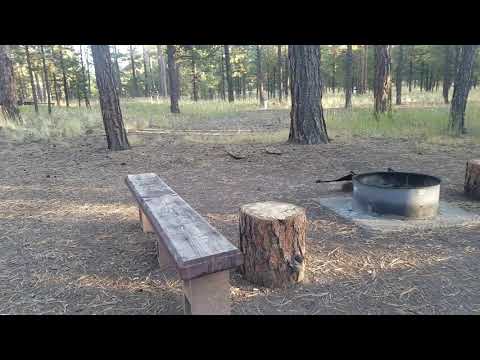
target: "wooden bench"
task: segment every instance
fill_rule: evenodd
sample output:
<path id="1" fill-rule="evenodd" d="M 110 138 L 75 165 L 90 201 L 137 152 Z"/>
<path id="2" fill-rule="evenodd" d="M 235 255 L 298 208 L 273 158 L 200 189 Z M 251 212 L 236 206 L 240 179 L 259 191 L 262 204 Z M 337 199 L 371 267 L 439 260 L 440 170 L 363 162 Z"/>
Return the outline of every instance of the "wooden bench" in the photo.
<path id="1" fill-rule="evenodd" d="M 184 298 L 184 313 L 189 314 L 230 314 L 230 293 L 229 270 L 242 264 L 243 256 L 240 251 L 215 229 L 199 214 L 154 173 L 128 175 L 125 181 L 130 190 L 133 194 L 138 205 L 140 221 L 144 232 L 155 232 L 158 236 L 157 242 L 158 258 L 161 267 L 175 266 L 183 282 Z"/>

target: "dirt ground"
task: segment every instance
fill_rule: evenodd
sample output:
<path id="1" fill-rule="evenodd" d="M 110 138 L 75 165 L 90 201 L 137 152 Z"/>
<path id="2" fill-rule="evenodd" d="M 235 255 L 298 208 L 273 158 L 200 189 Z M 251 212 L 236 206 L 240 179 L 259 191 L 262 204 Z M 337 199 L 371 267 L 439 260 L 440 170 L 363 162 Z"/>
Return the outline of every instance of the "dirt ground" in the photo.
<path id="1" fill-rule="evenodd" d="M 352 170 L 360 172 L 388 168 L 429 173 L 443 178 L 441 198 L 480 215 L 480 202 L 469 201 L 462 196 L 465 163 L 469 158 L 480 158 L 480 144 L 418 146 L 418 142 L 411 139 L 395 139 L 353 138 L 347 141 L 336 137 L 331 144 L 314 146 L 274 145 L 283 155 L 266 154 L 263 145 L 235 145 L 249 156 L 236 161 L 226 154 L 224 145 L 187 143 L 177 134 L 144 134 L 134 136 L 143 138 L 132 150 L 113 153 L 105 150 L 104 137 L 100 134 L 86 135 L 77 139 L 54 143 L 15 144 L 0 137 L 0 314 L 182 314 L 181 282 L 174 271 L 159 272 L 155 254 L 154 235 L 141 233 L 136 205 L 123 181 L 127 174 L 155 172 L 232 242 L 238 244 L 238 209 L 242 204 L 267 200 L 287 201 L 306 207 L 309 219 L 306 282 L 290 288 L 273 290 L 256 287 L 244 281 L 236 270 L 231 273 L 233 314 L 471 314 L 480 312 L 480 251 L 478 226 L 378 236 L 367 233 L 315 204 L 312 199 L 337 193 L 332 187 L 314 183 L 316 179 L 341 176 Z M 264 131 L 286 123 L 274 118 L 264 124 Z M 226 123 L 217 125 L 224 129 L 230 127 Z"/>

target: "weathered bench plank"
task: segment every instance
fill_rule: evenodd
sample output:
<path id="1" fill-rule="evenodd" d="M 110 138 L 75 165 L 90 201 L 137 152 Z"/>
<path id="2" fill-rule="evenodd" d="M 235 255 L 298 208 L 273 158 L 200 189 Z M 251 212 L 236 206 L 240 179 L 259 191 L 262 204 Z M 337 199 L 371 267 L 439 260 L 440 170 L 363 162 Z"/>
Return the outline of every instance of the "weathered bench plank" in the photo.
<path id="1" fill-rule="evenodd" d="M 148 218 L 151 225 L 160 238 L 174 260 L 181 278 L 186 281 L 204 275 L 222 271 L 242 265 L 243 257 L 240 251 L 215 229 L 198 213 L 155 174 L 128 175 L 125 182 L 134 195 L 142 211 Z"/>

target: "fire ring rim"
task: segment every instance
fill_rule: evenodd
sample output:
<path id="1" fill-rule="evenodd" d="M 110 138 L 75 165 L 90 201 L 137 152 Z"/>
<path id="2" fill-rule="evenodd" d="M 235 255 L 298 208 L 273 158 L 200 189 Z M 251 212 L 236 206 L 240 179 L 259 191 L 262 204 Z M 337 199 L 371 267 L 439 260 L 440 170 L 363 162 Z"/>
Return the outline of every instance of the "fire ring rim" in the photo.
<path id="1" fill-rule="evenodd" d="M 357 174 L 352 177 L 352 181 L 359 184 L 363 186 L 372 187 L 381 189 L 386 190 L 386 189 L 391 190 L 426 189 L 438 186 L 443 182 L 439 177 L 431 175 L 421 173 L 409 172 L 401 172 L 393 171 L 395 172 L 379 171 L 374 172 L 369 172 Z M 408 175 L 421 176 L 432 179 L 436 183 L 432 185 L 422 186 L 411 186 L 391 187 L 387 187 L 374 184 L 366 184 L 360 181 L 361 179 L 368 176 L 379 175 L 384 175 L 386 174 L 390 175 L 393 174 L 397 174 Z"/>

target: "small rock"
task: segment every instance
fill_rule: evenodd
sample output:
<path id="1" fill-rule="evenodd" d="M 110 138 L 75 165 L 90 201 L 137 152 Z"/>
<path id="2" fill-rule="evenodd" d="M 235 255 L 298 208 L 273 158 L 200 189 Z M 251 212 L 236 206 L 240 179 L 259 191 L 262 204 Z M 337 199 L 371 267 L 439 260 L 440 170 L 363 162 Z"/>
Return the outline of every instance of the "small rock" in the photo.
<path id="1" fill-rule="evenodd" d="M 48 178 L 52 177 L 50 175 L 46 175 L 47 179 Z"/>
<path id="2" fill-rule="evenodd" d="M 125 164 L 127 163 L 123 162 L 119 165 L 127 165 Z"/>

